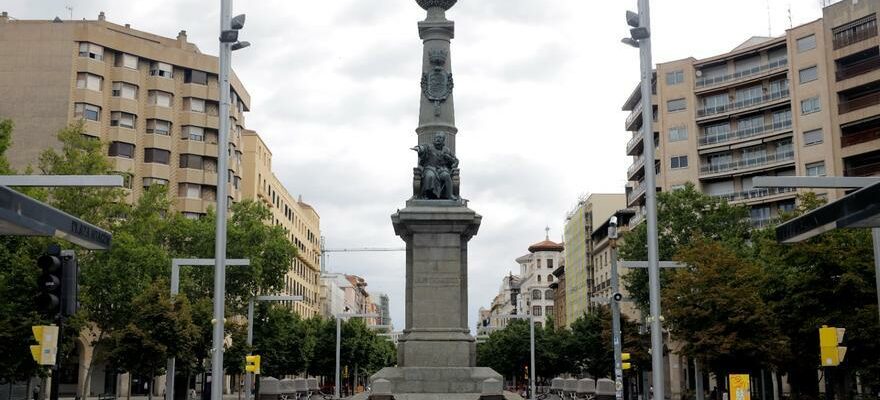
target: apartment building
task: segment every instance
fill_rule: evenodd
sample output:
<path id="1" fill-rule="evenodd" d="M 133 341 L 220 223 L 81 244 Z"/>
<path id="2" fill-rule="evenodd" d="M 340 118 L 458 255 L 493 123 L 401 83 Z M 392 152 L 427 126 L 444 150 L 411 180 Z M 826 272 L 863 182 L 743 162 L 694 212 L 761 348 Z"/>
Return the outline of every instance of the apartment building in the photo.
<path id="1" fill-rule="evenodd" d="M 614 294 L 611 283 L 611 272 L 612 252 L 611 241 L 609 237 L 609 230 L 611 218 L 616 217 L 618 226 L 618 237 L 617 243 L 618 249 L 623 243 L 623 233 L 628 230 L 629 223 L 635 215 L 635 211 L 631 209 L 623 209 L 617 211 L 610 217 L 601 223 L 591 234 L 593 253 L 592 267 L 594 279 L 591 290 L 592 296 L 608 299 Z M 620 303 L 621 313 L 633 321 L 640 321 L 638 309 L 633 301 L 624 301 Z M 626 298 L 630 297 L 624 285 L 623 277 L 630 271 L 618 264 L 619 284 L 619 292 Z M 595 301 L 591 300 L 589 306 L 591 312 L 598 304 L 607 304 L 607 301 Z"/>
<path id="2" fill-rule="evenodd" d="M 289 239 L 297 248 L 297 255 L 291 269 L 285 278 L 285 284 L 281 294 L 303 296 L 304 300 L 290 305 L 300 316 L 307 318 L 321 314 L 321 277 L 320 217 L 314 208 L 297 197 L 292 196 L 272 171 L 272 152 L 257 133 L 251 130 L 244 130 L 242 134 L 243 162 L 246 167 L 243 172 L 241 190 L 243 198 L 260 200 L 272 213 L 271 223 L 283 227 Z"/>
<path id="3" fill-rule="evenodd" d="M 553 315 L 555 328 L 563 328 L 567 326 L 566 301 L 565 271 L 564 256 L 561 260 L 562 265 L 555 269 L 552 273 L 555 278 L 553 282 L 548 287 L 553 290 L 554 302 L 554 313 Z"/>
<path id="4" fill-rule="evenodd" d="M 592 292 L 595 279 L 592 268 L 593 253 L 591 235 L 595 226 L 610 217 L 615 211 L 626 207 L 626 198 L 624 194 L 592 194 L 580 198 L 576 206 L 567 214 L 565 223 L 564 236 L 565 249 L 564 258 L 566 282 L 565 287 L 565 302 L 566 322 L 568 326 L 579 317 L 585 314 L 588 310 L 589 298 L 595 296 Z"/>
<path id="5" fill-rule="evenodd" d="M 517 313 L 521 315 L 530 315 L 535 317 L 535 326 L 544 326 L 548 317 L 554 316 L 555 291 L 549 287 L 556 280 L 552 272 L 561 264 L 564 257 L 564 245 L 549 240 L 549 228 L 546 229 L 548 233 L 545 240 L 528 246 L 528 254 L 519 257 L 515 260 L 520 265 L 519 295 L 516 305 Z"/>
<path id="6" fill-rule="evenodd" d="M 840 1 L 823 9 L 823 18 L 791 29 L 782 37 L 753 37 L 727 53 L 699 60 L 691 58 L 658 64 L 655 69 L 652 96 L 655 144 L 654 158 L 658 190 L 670 191 L 691 181 L 703 192 L 749 207 L 754 226 L 764 225 L 781 212 L 794 209 L 797 191 L 785 188 L 755 188 L 751 179 L 756 176 L 867 176 L 880 174 L 880 55 L 878 51 L 877 22 L 878 2 Z M 634 160 L 627 172 L 627 204 L 637 210 L 636 223 L 644 217 L 646 156 L 640 91 L 636 87 L 622 108 L 630 112 L 624 124 L 631 137 L 625 149 Z M 830 201 L 840 197 L 843 192 L 834 190 L 816 190 Z"/>
<path id="7" fill-rule="evenodd" d="M 102 13 L 97 20 L 81 21 L 15 20 L 3 12 L 0 16 L 0 90 L 5 94 L 0 101 L 0 116 L 12 119 L 16 125 L 11 150 L 7 152 L 11 165 L 20 170 L 36 163 L 41 152 L 46 148 L 59 146 L 56 136 L 58 131 L 73 122 L 82 121 L 85 134 L 108 143 L 107 154 L 115 170 L 124 176 L 130 200 L 138 198 L 144 188 L 152 184 L 169 185 L 176 210 L 194 219 L 216 205 L 217 173 L 226 174 L 229 198 L 233 201 L 241 201 L 240 183 L 242 168 L 241 134 L 244 124 L 244 114 L 250 108 L 250 96 L 234 73 L 231 79 L 232 106 L 230 112 L 229 171 L 218 171 L 219 88 L 217 57 L 202 54 L 196 45 L 188 42 L 185 30 L 181 31 L 175 40 L 108 22 Z"/>

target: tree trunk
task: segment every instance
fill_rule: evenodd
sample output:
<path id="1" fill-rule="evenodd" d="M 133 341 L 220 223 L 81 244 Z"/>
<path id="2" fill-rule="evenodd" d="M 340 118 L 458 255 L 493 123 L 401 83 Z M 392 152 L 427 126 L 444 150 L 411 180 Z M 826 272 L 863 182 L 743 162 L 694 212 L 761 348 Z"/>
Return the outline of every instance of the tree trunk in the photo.
<path id="1" fill-rule="evenodd" d="M 128 383 L 127 400 L 131 400 L 132 382 L 132 375 L 129 371 L 128 374 Z"/>
<path id="2" fill-rule="evenodd" d="M 80 395 L 81 399 L 87 400 L 90 393 L 90 385 L 93 369 L 99 346 L 97 345 L 104 339 L 104 333 L 102 329 L 99 333 L 98 338 L 92 343 L 93 349 L 92 354 L 86 367 L 86 373 L 84 381 Z"/>

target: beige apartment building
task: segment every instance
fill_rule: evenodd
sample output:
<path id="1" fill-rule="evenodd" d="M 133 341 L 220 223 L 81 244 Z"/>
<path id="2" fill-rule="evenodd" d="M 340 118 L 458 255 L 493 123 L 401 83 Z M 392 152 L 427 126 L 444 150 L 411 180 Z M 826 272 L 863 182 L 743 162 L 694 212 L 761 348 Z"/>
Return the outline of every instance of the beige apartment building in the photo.
<path id="1" fill-rule="evenodd" d="M 242 136 L 244 170 L 242 180 L 242 196 L 246 199 L 258 199 L 272 211 L 272 223 L 283 227 L 289 236 L 289 240 L 297 247 L 298 253 L 292 269 L 285 278 L 285 283 L 282 295 L 302 295 L 305 301 L 292 303 L 291 307 L 300 315 L 306 318 L 319 315 L 321 311 L 320 300 L 321 287 L 320 276 L 321 272 L 320 261 L 320 217 L 312 206 L 302 201 L 301 197 L 294 198 L 281 183 L 272 171 L 272 154 L 268 147 L 256 132 L 244 129 Z"/>
<path id="2" fill-rule="evenodd" d="M 626 198 L 624 194 L 593 194 L 580 198 L 577 204 L 566 216 L 564 231 L 565 298 L 565 320 L 568 326 L 579 317 L 588 312 L 590 299 L 594 294 L 595 278 L 592 267 L 593 255 L 593 245 L 591 237 L 594 228 L 606 220 L 616 211 L 626 207 Z"/>
<path id="3" fill-rule="evenodd" d="M 880 40 L 877 36 L 877 14 L 880 3 L 873 1 L 842 1 L 824 8 L 822 19 L 789 29 L 781 38 L 753 37 L 728 53 L 700 60 L 692 58 L 657 64 L 652 99 L 654 118 L 655 156 L 658 190 L 670 191 L 691 181 L 703 192 L 749 207 L 754 226 L 764 225 L 778 214 L 795 206 L 796 190 L 755 188 L 751 181 L 754 176 L 867 176 L 880 174 Z M 632 136 L 625 150 L 634 160 L 627 172 L 627 204 L 637 210 L 636 223 L 644 219 L 645 184 L 644 175 L 646 163 L 640 91 L 636 88 L 622 107 L 630 112 L 624 125 Z M 841 191 L 816 190 L 830 201 L 840 197 Z"/>
<path id="4" fill-rule="evenodd" d="M 13 167 L 20 170 L 36 165 L 40 152 L 49 147 L 61 147 L 55 136 L 58 131 L 71 123 L 82 121 L 85 134 L 107 144 L 107 155 L 115 170 L 124 176 L 130 202 L 136 200 L 147 186 L 154 184 L 169 185 L 174 209 L 191 218 L 198 218 L 216 205 L 217 173 L 226 173 L 229 200 L 259 199 L 271 209 L 274 224 L 283 226 L 298 249 L 298 256 L 286 278 L 282 294 L 303 295 L 305 300 L 289 305 L 304 318 L 317 315 L 320 310 L 320 219 L 314 208 L 289 194 L 271 170 L 271 151 L 255 132 L 245 130 L 244 114 L 250 108 L 250 96 L 235 74 L 231 76 L 231 97 L 228 171 L 218 171 L 219 86 L 217 57 L 203 54 L 196 45 L 188 42 L 185 30 L 172 39 L 108 22 L 102 12 L 96 20 L 16 20 L 3 11 L 0 16 L 0 117 L 14 120 L 13 144 L 7 155 Z M 142 395 L 146 377 L 119 376 L 99 362 L 89 382 L 90 394 L 111 393 Z M 66 395 L 76 393 L 85 381 L 85 368 L 95 351 L 84 337 L 75 350 L 76 363 L 64 364 L 60 391 Z M 160 394 L 164 378 L 156 378 L 154 395 Z"/>
<path id="5" fill-rule="evenodd" d="M 592 274 L 594 278 L 591 292 L 593 296 L 603 298 L 610 299 L 614 293 L 611 283 L 611 272 L 612 252 L 611 241 L 609 237 L 609 229 L 611 217 L 617 217 L 618 229 L 618 238 L 617 243 L 618 249 L 623 243 L 623 233 L 628 230 L 629 222 L 635 215 L 635 211 L 631 209 L 622 209 L 615 212 L 598 226 L 591 233 L 592 249 Z M 633 321 L 641 322 L 639 310 L 633 301 L 624 301 L 620 303 L 621 313 Z M 630 270 L 618 264 L 619 284 L 619 292 L 627 299 L 629 294 L 625 287 L 623 278 Z M 607 304 L 607 301 L 590 301 L 589 306 L 591 311 L 599 304 Z"/>

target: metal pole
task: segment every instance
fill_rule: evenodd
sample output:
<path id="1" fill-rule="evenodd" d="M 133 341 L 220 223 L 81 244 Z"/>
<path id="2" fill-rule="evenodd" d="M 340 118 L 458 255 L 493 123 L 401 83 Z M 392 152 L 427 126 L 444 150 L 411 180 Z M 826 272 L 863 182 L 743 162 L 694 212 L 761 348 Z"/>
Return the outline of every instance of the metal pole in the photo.
<path id="1" fill-rule="evenodd" d="M 703 377 L 702 372 L 699 360 L 695 359 L 694 362 L 695 387 L 696 393 L 696 400 L 704 400 L 705 394 L 704 396 Z"/>
<path id="2" fill-rule="evenodd" d="M 530 365 L 530 399 L 535 400 L 536 396 L 535 387 L 536 387 L 535 380 L 535 345 L 534 322 L 534 316 L 529 318 L 530 326 Z"/>
<path id="3" fill-rule="evenodd" d="M 612 297 L 610 300 L 612 315 L 612 335 L 614 358 L 615 387 L 617 400 L 623 400 L 624 390 L 623 392 L 622 351 L 621 324 L 620 317 L 620 303 L 613 296 L 619 293 L 619 279 L 617 267 L 617 257 L 616 228 L 614 228 L 615 232 L 613 237 L 610 242 L 611 252 L 611 273 Z"/>
<path id="4" fill-rule="evenodd" d="M 173 400 L 174 396 L 174 386 L 176 363 L 176 359 L 174 357 L 167 359 L 166 378 L 165 400 Z M 171 299 L 179 293 L 179 272 L 180 266 L 177 262 L 172 262 L 170 290 Z"/>
<path id="5" fill-rule="evenodd" d="M 876 283 L 878 302 L 878 306 L 880 306 L 880 228 L 872 228 L 873 245 Z M 880 307 L 877 308 L 880 310 Z"/>
<path id="6" fill-rule="evenodd" d="M 231 43 L 219 42 L 219 82 L 220 90 L 218 148 L 217 200 L 215 243 L 214 316 L 216 322 L 213 328 L 213 355 L 211 396 L 213 400 L 222 400 L 224 378 L 223 373 L 223 354 L 225 303 L 225 278 L 227 203 L 228 157 L 230 82 Z M 232 0 L 221 0 L 220 25 L 220 31 L 231 30 L 231 16 Z"/>
<path id="7" fill-rule="evenodd" d="M 341 320 L 339 316 L 336 316 L 336 352 L 335 369 L 334 398 L 339 400 L 340 396 L 340 368 L 341 328 Z"/>
<path id="8" fill-rule="evenodd" d="M 643 106 L 643 113 L 644 145 L 647 159 L 645 168 L 647 220 L 649 290 L 650 294 L 651 333 L 652 351 L 652 372 L 653 388 L 656 398 L 663 399 L 665 395 L 663 341 L 660 317 L 661 317 L 659 273 L 659 259 L 657 229 L 655 170 L 655 147 L 653 133 L 652 75 L 651 38 L 647 37 L 639 41 L 641 76 L 641 99 Z M 638 0 L 640 26 L 646 28 L 650 31 L 650 17 L 649 0 Z"/>
<path id="9" fill-rule="evenodd" d="M 247 337 L 248 355 L 251 355 L 252 353 L 251 349 L 253 344 L 253 332 L 254 310 L 254 299 L 250 298 L 248 305 L 248 315 L 247 313 L 248 322 Z M 252 374 L 249 372 L 245 372 L 245 399 L 250 400 L 251 396 Z"/>

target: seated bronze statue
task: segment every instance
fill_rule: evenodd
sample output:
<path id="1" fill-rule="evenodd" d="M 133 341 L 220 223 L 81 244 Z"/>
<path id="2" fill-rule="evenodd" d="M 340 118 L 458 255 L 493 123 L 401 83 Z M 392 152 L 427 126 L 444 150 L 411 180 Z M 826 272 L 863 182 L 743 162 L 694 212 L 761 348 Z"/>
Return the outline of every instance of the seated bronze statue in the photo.
<path id="1" fill-rule="evenodd" d="M 459 200 L 457 187 L 458 169 L 458 159 L 446 145 L 446 134 L 438 131 L 433 138 L 433 145 L 419 145 L 410 149 L 418 152 L 419 166 L 415 170 L 414 197 L 418 199 L 432 199 Z"/>

